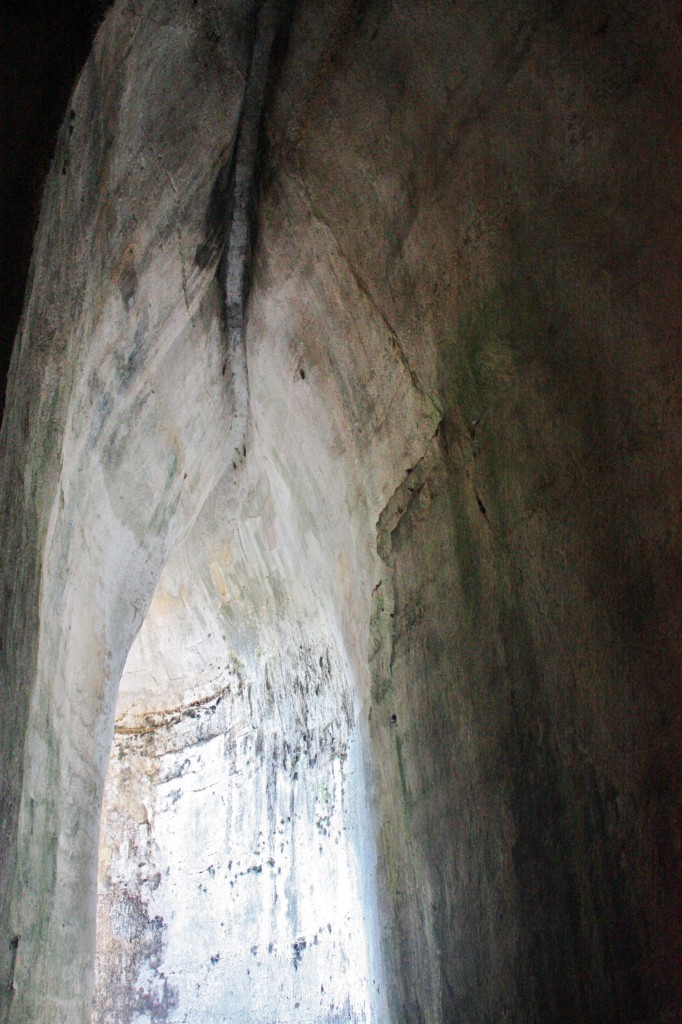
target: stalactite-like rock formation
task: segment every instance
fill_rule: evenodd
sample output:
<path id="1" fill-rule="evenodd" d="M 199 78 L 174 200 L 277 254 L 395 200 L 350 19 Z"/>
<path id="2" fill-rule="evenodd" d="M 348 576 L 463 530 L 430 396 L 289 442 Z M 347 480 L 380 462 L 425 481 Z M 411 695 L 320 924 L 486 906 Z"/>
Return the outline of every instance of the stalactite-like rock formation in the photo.
<path id="1" fill-rule="evenodd" d="M 244 296 L 244 258 L 219 265 L 229 224 L 234 252 L 246 254 L 227 196 L 238 195 L 240 119 L 247 115 L 259 5 L 246 2 L 130 0 L 112 6 L 73 94 L 47 184 L 0 442 L 2 505 L 0 1016 L 13 1024 L 81 1024 L 89 1019 L 94 979 L 99 810 L 116 726 L 102 828 L 96 1013 L 100 1020 L 347 1020 L 538 1024 L 667 1024 L 680 1018 L 680 405 L 679 16 L 673 0 L 660 3 L 297 2 L 269 98 L 247 321 L 230 296 Z M 348 893 L 345 928 L 321 920 L 326 889 L 335 914 Z"/>

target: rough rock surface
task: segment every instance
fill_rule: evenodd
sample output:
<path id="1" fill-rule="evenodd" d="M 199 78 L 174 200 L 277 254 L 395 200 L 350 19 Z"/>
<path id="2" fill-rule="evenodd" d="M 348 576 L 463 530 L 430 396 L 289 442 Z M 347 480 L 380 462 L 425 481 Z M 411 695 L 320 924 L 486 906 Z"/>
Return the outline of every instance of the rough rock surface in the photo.
<path id="1" fill-rule="evenodd" d="M 341 665 L 318 635 L 314 648 L 297 643 L 257 666 L 237 662 L 216 667 L 222 679 L 218 695 L 161 717 L 150 715 L 144 727 L 117 727 L 103 810 L 95 1008 L 94 1020 L 183 1019 L 202 1021 L 369 1021 L 370 1015 L 365 929 L 353 845 L 353 802 L 358 779 L 349 738 L 351 700 Z"/>
<path id="2" fill-rule="evenodd" d="M 87 1021 L 92 981 L 98 818 L 120 674 L 155 590 L 156 596 L 127 668 L 112 774 L 124 781 L 104 823 L 103 902 L 130 876 L 122 837 L 146 864 L 165 863 L 166 879 L 138 871 L 131 918 L 143 959 L 117 1010 L 98 1006 L 110 1021 L 204 1020 L 202 999 L 226 998 L 221 1020 L 244 1021 L 263 1011 L 385 1021 L 631 1024 L 680 1019 L 680 951 L 680 324 L 680 18 L 677 4 L 411 1 L 299 2 L 272 104 L 247 336 L 250 418 L 242 470 L 225 449 L 232 413 L 223 381 L 224 335 L 215 272 L 222 240 L 220 185 L 235 131 L 254 16 L 253 5 L 130 0 L 109 13 L 73 97 L 47 184 L 27 303 L 13 361 L 2 439 L 2 899 L 0 913 L 3 1018 L 14 1024 Z M 236 931 L 208 949 L 223 917 L 195 939 L 199 976 L 169 974 L 191 960 L 161 905 L 186 915 L 179 937 L 199 905 L 177 895 L 167 805 L 179 762 L 206 774 L 206 803 L 192 806 L 235 834 L 242 861 L 275 848 L 287 796 L 301 811 L 277 866 L 298 887 L 292 851 L 304 850 L 315 868 L 313 927 L 273 917 L 276 943 L 307 941 L 297 970 L 238 955 Z M 343 875 L 354 895 L 349 941 L 365 940 L 357 990 L 342 968 L 332 998 L 315 1003 L 312 974 L 336 964 L 344 944 L 310 953 L 322 888 Z M 277 880 L 266 870 L 236 879 L 226 840 L 194 867 L 215 870 L 215 905 L 234 881 L 237 926 L 272 912 Z M 315 857 L 310 835 L 324 781 L 343 849 Z M 248 822 L 233 829 L 238 785 L 249 794 Z M 213 768 L 236 757 L 237 775 L 224 791 Z M 252 730 L 232 754 L 232 728 Z M 289 984 L 280 1003 L 268 984 Z"/>

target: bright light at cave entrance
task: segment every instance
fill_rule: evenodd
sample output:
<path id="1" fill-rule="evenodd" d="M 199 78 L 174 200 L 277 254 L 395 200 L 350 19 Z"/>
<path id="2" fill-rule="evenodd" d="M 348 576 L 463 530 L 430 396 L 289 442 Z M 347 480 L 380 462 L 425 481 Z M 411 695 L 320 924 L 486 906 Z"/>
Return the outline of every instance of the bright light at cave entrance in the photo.
<path id="1" fill-rule="evenodd" d="M 174 605 L 169 595 L 158 595 L 129 657 L 122 686 L 117 728 L 107 780 L 100 849 L 97 974 L 94 1022 L 186 1021 L 194 1024 L 370 1021 L 365 930 L 348 808 L 355 786 L 350 767 L 352 734 L 341 662 L 330 640 L 314 648 L 297 638 L 290 651 L 259 657 L 249 666 L 230 649 L 218 629 L 207 628 L 205 618 Z M 175 645 L 181 647 L 174 668 L 168 659 Z M 199 686 L 210 665 L 211 687 Z"/>

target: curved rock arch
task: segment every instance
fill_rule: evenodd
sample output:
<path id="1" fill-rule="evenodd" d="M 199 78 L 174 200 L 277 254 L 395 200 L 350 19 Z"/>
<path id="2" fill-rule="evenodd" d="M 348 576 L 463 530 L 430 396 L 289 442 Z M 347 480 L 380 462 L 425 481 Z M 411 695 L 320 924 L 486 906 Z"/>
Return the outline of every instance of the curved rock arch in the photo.
<path id="1" fill-rule="evenodd" d="M 137 1 L 113 6 L 76 88 L 48 180 L 3 424 L 2 862 L 1 1012 L 9 1022 L 85 1021 L 92 978 L 98 818 L 120 674 L 164 569 L 166 594 L 197 578 L 243 648 L 254 652 L 281 629 L 332 638 L 368 763 L 368 832 L 376 829 L 378 914 L 375 955 L 389 988 L 378 1019 L 555 1021 L 664 1020 L 679 1012 L 679 673 L 678 512 L 679 477 L 678 284 L 675 148 L 679 87 L 670 41 L 680 31 L 670 2 L 655 14 L 632 5 L 475 4 L 300 4 L 268 128 L 269 146 L 247 338 L 251 418 L 243 473 L 228 449 L 232 419 L 217 268 L 224 230 L 222 176 L 237 129 L 255 19 L 252 4 Z"/>

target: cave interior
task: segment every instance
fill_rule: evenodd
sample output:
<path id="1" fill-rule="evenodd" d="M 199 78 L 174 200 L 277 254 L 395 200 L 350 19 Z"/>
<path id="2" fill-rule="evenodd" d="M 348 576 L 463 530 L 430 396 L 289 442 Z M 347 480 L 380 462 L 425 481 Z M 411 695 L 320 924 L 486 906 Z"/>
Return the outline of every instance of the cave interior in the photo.
<path id="1" fill-rule="evenodd" d="M 0 1019 L 23 1024 L 682 1024 L 681 516 L 682 12 L 678 2 L 515 0 L 72 0 L 8 6 L 2 45 L 2 348 L 8 376 L 0 442 L 0 784 Z"/>

